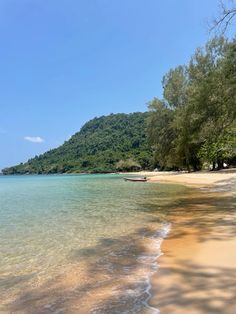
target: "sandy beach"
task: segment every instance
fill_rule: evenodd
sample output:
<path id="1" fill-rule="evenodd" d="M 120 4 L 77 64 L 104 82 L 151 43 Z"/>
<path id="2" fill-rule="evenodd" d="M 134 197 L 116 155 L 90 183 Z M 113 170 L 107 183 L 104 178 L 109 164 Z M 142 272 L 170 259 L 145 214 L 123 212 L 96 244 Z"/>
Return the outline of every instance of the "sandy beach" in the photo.
<path id="1" fill-rule="evenodd" d="M 214 173 L 210 172 L 175 174 L 177 173 L 144 173 L 153 182 L 162 182 L 179 183 L 197 187 L 191 198 L 181 200 L 175 210 L 170 216 L 171 230 L 167 238 L 163 241 L 161 249 L 163 254 L 158 261 L 160 268 L 157 273 L 152 279 L 152 297 L 150 304 L 164 314 L 198 314 L 203 313 L 226 314 L 236 314 L 236 281 L 235 277 L 236 269 L 236 177 L 235 169 Z"/>
<path id="2" fill-rule="evenodd" d="M 146 176 L 149 182 L 152 182 L 180 184 L 196 187 L 202 186 L 202 187 L 211 185 L 215 185 L 221 181 L 225 182 L 222 184 L 227 184 L 230 180 L 236 178 L 236 168 L 231 169 L 227 169 L 218 171 L 202 171 L 189 173 L 187 172 L 177 172 L 171 171 L 167 172 L 163 171 L 157 172 L 146 171 L 134 172 L 132 173 L 133 175 Z"/>

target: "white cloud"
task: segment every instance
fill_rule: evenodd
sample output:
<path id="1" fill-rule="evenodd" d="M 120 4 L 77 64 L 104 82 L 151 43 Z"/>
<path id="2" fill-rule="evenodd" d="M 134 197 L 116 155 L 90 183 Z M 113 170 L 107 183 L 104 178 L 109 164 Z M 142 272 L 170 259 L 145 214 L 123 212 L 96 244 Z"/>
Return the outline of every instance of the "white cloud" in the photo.
<path id="1" fill-rule="evenodd" d="M 29 136 L 25 136 L 24 139 L 25 140 L 35 143 L 40 143 L 44 142 L 44 139 L 38 136 L 34 137 Z"/>

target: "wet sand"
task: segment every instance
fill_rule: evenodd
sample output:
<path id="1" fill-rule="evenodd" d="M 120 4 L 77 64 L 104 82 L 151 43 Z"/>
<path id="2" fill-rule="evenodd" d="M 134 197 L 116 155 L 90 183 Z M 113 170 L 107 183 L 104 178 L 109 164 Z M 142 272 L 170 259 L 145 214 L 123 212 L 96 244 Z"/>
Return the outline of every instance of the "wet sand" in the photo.
<path id="1" fill-rule="evenodd" d="M 236 202 L 236 180 L 232 179 L 217 186 L 213 189 L 206 190 L 203 195 L 196 192 L 191 199 L 183 199 L 177 208 L 175 214 L 171 213 L 169 219 L 173 225 L 167 238 L 163 241 L 162 250 L 163 254 L 158 261 L 160 268 L 152 279 L 152 297 L 150 304 L 160 310 L 160 313 L 167 314 L 202 314 L 206 313 L 223 314 L 232 314 L 236 313 Z M 222 187 L 232 191 L 222 193 Z"/>

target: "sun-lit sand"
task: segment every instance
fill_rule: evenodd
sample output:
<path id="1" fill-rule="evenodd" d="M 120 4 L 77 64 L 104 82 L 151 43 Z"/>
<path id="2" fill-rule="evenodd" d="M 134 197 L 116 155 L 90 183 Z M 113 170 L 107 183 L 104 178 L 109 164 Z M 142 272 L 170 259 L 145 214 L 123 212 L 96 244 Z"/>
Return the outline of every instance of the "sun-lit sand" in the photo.
<path id="1" fill-rule="evenodd" d="M 137 172 L 132 174 L 147 177 L 148 182 L 159 183 L 181 184 L 195 188 L 193 194 L 179 201 L 175 208 L 171 212 L 168 219 L 171 223 L 171 229 L 161 248 L 163 254 L 158 260 L 159 270 L 152 278 L 152 297 L 149 305 L 159 309 L 161 314 L 236 314 L 236 308 L 236 193 L 236 169 L 226 169 L 219 171 L 205 171 L 189 173 L 185 172 Z"/>
<path id="2" fill-rule="evenodd" d="M 158 174 L 151 177 L 151 181 L 178 183 L 202 186 L 212 186 L 208 189 L 203 187 L 203 192 L 197 189 L 190 199 L 182 200 L 183 210 L 180 203 L 176 210 L 176 214 L 172 213 L 169 219 L 173 225 L 167 238 L 163 241 L 162 248 L 163 254 L 158 261 L 160 269 L 152 279 L 152 294 L 151 305 L 160 309 L 160 313 L 167 314 L 202 314 L 206 313 L 223 314 L 232 314 L 236 313 L 236 217 L 236 175 L 234 171 L 227 171 L 214 173 L 168 174 Z"/>
<path id="3" fill-rule="evenodd" d="M 166 172 L 155 172 L 145 171 L 131 173 L 137 175 L 146 176 L 149 182 L 161 182 L 182 184 L 186 185 L 195 186 L 205 186 L 214 184 L 220 181 L 230 180 L 228 179 L 236 178 L 236 168 L 232 169 L 228 169 L 217 171 L 211 172 L 213 171 L 202 171 L 189 173 L 185 172 L 172 172 L 174 171 Z"/>

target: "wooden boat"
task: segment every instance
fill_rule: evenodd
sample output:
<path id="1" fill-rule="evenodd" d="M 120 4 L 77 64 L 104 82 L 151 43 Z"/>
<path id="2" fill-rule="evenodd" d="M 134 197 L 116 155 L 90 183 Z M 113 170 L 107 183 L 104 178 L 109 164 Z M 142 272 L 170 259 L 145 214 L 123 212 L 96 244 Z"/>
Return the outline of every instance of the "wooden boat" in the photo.
<path id="1" fill-rule="evenodd" d="M 147 182 L 147 178 L 145 177 L 143 178 L 124 178 L 125 181 L 138 182 Z"/>

